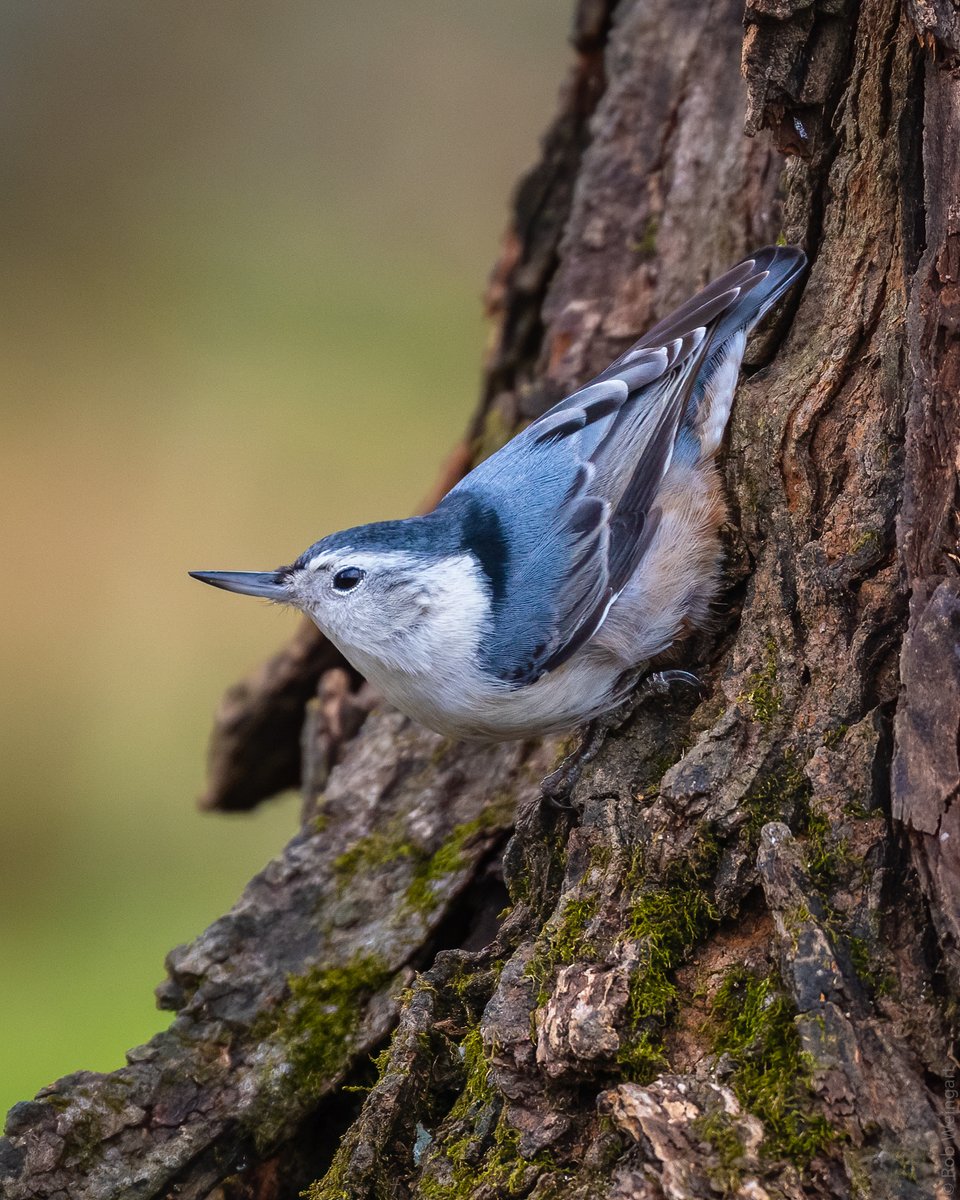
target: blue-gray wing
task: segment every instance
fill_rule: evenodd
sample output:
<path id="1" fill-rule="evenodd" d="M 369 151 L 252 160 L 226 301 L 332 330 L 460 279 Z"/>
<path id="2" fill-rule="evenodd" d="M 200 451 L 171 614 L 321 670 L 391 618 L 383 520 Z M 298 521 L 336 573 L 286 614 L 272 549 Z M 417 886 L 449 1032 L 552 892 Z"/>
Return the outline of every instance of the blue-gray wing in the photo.
<path id="1" fill-rule="evenodd" d="M 766 249 L 738 265 L 662 321 L 594 380 L 555 406 L 467 476 L 442 503 L 451 512 L 472 514 L 464 523 L 464 547 L 473 550 L 490 578 L 494 617 L 479 649 L 483 668 L 513 687 L 527 685 L 566 661 L 599 630 L 611 606 L 637 568 L 658 525 L 657 491 L 672 459 L 679 428 L 704 367 L 727 338 L 754 323 L 796 277 L 805 262 L 800 251 L 787 247 Z"/>

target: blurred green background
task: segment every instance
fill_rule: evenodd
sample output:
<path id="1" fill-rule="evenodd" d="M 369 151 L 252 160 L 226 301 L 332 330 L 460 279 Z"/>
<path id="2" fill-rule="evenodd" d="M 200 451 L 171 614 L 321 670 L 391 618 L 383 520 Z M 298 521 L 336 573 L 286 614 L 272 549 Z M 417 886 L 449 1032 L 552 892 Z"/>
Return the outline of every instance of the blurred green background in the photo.
<path id="1" fill-rule="evenodd" d="M 235 900 L 247 878 L 278 852 L 297 825 L 293 796 L 243 819 L 197 814 L 210 715 L 224 687 L 274 649 L 294 628 L 293 615 L 204 588 L 185 577 L 187 568 L 265 568 L 290 559 L 315 538 L 337 527 L 409 512 L 425 495 L 475 403 L 484 330 L 480 300 L 517 176 L 533 159 L 567 61 L 568 0 L 403 0 L 214 0 L 132 4 L 127 0 L 6 0 L 0 7 L 3 238 L 0 485 L 2 557 L 0 733 L 0 1111 L 75 1068 L 109 1069 L 168 1020 L 152 1004 L 166 949 L 195 935 Z"/>

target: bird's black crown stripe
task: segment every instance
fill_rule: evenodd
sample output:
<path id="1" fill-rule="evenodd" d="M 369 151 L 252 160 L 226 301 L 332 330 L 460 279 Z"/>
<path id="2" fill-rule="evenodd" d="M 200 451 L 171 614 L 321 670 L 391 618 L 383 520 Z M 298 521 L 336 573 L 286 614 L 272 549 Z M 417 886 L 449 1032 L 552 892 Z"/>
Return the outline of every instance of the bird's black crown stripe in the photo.
<path id="1" fill-rule="evenodd" d="M 471 496 L 469 505 L 465 506 L 462 519 L 462 533 L 461 548 L 465 551 L 472 553 L 480 565 L 490 584 L 492 601 L 495 608 L 505 597 L 509 549 L 503 531 L 501 520 L 493 508 Z"/>

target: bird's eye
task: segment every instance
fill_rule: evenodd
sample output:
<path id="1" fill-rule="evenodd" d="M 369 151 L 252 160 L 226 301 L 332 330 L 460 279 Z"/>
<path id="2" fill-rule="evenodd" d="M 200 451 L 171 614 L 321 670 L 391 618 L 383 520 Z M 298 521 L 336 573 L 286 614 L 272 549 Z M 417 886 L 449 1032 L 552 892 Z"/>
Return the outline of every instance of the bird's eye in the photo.
<path id="1" fill-rule="evenodd" d="M 356 567 L 348 567 L 337 572 L 333 577 L 332 582 L 334 589 L 343 592 L 349 591 L 353 589 L 362 581 L 365 576 L 365 572 L 361 569 Z"/>

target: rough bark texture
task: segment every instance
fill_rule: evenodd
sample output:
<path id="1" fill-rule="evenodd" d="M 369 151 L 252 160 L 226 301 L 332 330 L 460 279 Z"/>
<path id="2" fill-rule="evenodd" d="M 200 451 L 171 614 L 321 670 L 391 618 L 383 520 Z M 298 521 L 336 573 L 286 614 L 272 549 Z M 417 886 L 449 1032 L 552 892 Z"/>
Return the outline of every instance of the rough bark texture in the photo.
<path id="1" fill-rule="evenodd" d="M 619 352 L 645 325 L 739 255 L 779 236 L 805 244 L 812 266 L 803 288 L 753 342 L 728 441 L 729 587 L 714 631 L 683 653 L 704 677 L 704 692 L 641 705 L 581 775 L 569 814 L 540 806 L 537 782 L 556 758 L 557 745 L 478 749 L 447 743 L 387 711 L 374 711 L 319 636 L 306 634 L 230 701 L 216 738 L 210 804 L 245 807 L 302 775 L 306 799 L 303 831 L 196 944 L 172 952 L 159 998 L 177 1019 L 116 1074 L 71 1076 L 11 1112 L 0 1151 L 4 1197 L 255 1198 L 446 1198 L 946 1197 L 955 1194 L 956 1061 L 952 1052 L 960 973 L 960 590 L 957 571 L 960 356 L 960 91 L 956 10 L 939 0 L 750 0 L 745 17 L 734 0 L 582 0 L 576 16 L 576 62 L 540 164 L 522 184 L 489 297 L 497 332 L 480 409 L 445 482 Z"/>

